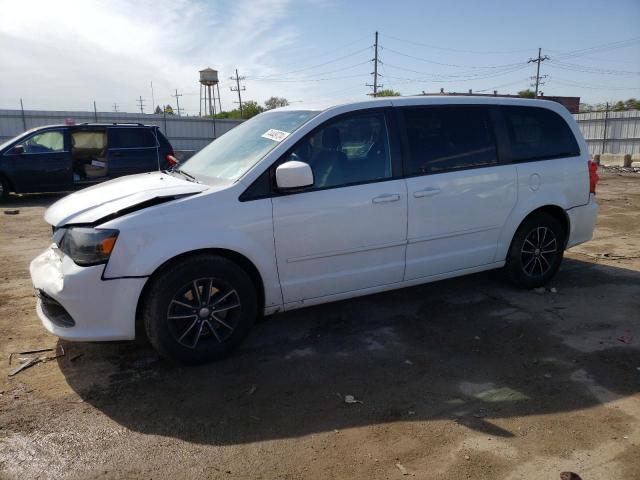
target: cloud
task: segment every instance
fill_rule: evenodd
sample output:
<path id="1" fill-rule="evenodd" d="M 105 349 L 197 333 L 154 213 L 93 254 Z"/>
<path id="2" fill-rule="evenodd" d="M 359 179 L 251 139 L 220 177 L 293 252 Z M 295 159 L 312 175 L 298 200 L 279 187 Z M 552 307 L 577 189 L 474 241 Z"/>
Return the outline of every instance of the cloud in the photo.
<path id="1" fill-rule="evenodd" d="M 111 110 L 113 103 L 117 103 L 123 111 L 136 111 L 136 98 L 141 96 L 146 100 L 147 112 L 151 107 L 150 81 L 154 82 L 155 104 L 175 103 L 170 96 L 177 88 L 183 95 L 181 103 L 192 115 L 198 111 L 198 70 L 208 66 L 219 70 L 221 79 L 220 89 L 224 109 L 232 108 L 233 95 L 229 90 L 229 77 L 238 67 L 241 74 L 264 75 L 276 73 L 281 70 L 272 63 L 280 50 L 298 42 L 301 33 L 286 20 L 295 6 L 293 0 L 245 0 L 206 2 L 193 0 L 93 1 L 0 1 L 0 64 L 4 65 L 0 81 L 0 107 L 15 108 L 22 97 L 27 108 L 70 110 L 91 108 L 95 99 L 99 110 Z M 275 93 L 272 87 L 256 82 L 250 84 L 245 96 L 261 101 Z M 301 86 L 287 85 L 287 93 L 294 97 L 299 96 Z"/>

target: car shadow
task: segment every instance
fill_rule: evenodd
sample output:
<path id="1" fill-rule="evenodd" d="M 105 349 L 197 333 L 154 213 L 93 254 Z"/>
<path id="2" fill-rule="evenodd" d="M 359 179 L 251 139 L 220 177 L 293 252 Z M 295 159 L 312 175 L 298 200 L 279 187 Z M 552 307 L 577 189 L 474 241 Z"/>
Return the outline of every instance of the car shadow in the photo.
<path id="1" fill-rule="evenodd" d="M 567 259 L 553 284 L 558 294 L 518 290 L 506 285 L 496 273 L 486 273 L 280 314 L 256 325 L 247 341 L 232 357 L 216 363 L 185 368 L 160 360 L 148 346 L 130 343 L 108 344 L 64 344 L 68 353 L 58 363 L 69 384 L 82 399 L 130 430 L 206 444 L 226 445 L 292 437 L 376 424 L 446 419 L 494 436 L 513 437 L 515 433 L 499 425 L 502 419 L 585 409 L 603 403 L 602 390 L 612 398 L 634 394 L 640 391 L 636 368 L 640 365 L 640 349 L 615 339 L 626 317 L 638 338 L 638 327 L 632 323 L 640 308 L 640 272 Z M 606 290 L 610 302 L 617 302 L 615 314 L 595 293 Z M 348 395 L 353 396 L 353 403 L 344 402 Z"/>

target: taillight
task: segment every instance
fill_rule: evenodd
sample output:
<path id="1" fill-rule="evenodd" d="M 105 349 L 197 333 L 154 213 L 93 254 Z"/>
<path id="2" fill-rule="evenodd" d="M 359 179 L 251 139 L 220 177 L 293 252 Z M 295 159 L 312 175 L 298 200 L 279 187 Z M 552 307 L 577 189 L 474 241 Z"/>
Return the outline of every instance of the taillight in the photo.
<path id="1" fill-rule="evenodd" d="M 167 154 L 165 157 L 165 159 L 170 167 L 173 167 L 179 164 L 180 163 L 173 155 Z"/>
<path id="2" fill-rule="evenodd" d="M 598 167 L 597 163 L 589 160 L 588 165 L 589 173 L 590 189 L 590 193 L 596 194 L 596 186 L 599 180 L 599 177 L 597 173 Z"/>

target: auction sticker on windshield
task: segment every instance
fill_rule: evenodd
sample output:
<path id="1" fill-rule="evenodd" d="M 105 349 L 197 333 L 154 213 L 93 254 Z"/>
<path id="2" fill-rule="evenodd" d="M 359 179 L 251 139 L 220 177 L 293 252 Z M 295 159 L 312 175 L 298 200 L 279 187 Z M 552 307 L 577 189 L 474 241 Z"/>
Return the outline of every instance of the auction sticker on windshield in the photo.
<path id="1" fill-rule="evenodd" d="M 266 138 L 274 141 L 279 142 L 283 140 L 288 136 L 291 134 L 288 132 L 282 131 L 275 129 L 270 129 L 262 135 L 260 135 L 264 138 Z"/>

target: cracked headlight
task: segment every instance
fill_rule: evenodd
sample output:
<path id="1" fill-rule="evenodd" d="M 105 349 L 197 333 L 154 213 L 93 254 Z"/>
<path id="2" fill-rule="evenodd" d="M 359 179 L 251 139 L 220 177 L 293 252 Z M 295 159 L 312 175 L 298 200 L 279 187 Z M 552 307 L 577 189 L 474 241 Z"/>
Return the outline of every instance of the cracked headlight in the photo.
<path id="1" fill-rule="evenodd" d="M 83 227 L 71 227 L 65 233 L 60 242 L 60 250 L 70 257 L 77 265 L 84 266 L 88 266 L 106 263 L 114 247 L 119 231 L 112 229 L 99 229 Z"/>

